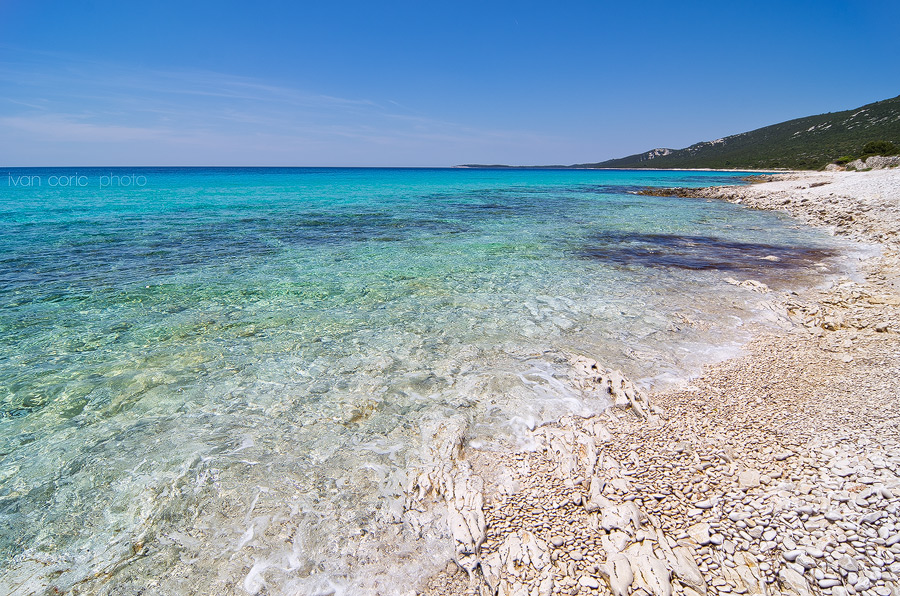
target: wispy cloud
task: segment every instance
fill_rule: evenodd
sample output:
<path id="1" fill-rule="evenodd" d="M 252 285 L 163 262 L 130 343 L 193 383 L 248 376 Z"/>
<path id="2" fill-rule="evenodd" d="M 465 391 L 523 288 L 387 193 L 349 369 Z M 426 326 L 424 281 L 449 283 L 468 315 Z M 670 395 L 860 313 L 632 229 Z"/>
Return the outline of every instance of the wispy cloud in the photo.
<path id="1" fill-rule="evenodd" d="M 562 141 L 523 131 L 488 130 L 422 114 L 394 100 L 331 96 L 264 80 L 211 71 L 134 69 L 123 65 L 32 53 L 14 61 L 0 61 L 0 82 L 7 91 L 0 101 L 0 134 L 13 141 L 0 148 L 0 163 L 7 165 L 28 165 L 20 162 L 42 156 L 51 162 L 88 160 L 108 164 L 122 158 L 133 164 L 159 155 L 171 160 L 188 159 L 189 163 L 356 164 L 381 165 L 407 163 L 421 166 L 422 155 L 476 155 L 501 152 L 530 143 L 556 143 Z"/>
<path id="2" fill-rule="evenodd" d="M 161 129 L 97 124 L 80 121 L 78 117 L 64 114 L 37 114 L 28 116 L 0 117 L 0 126 L 39 136 L 48 139 L 66 141 L 80 141 L 88 143 L 103 142 L 143 141 L 163 138 L 170 135 L 170 131 Z"/>

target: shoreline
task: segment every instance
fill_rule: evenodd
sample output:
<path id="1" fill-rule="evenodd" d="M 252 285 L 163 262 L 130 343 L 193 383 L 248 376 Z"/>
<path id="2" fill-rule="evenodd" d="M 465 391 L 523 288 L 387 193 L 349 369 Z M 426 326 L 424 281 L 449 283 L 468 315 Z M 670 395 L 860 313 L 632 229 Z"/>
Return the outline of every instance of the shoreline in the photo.
<path id="1" fill-rule="evenodd" d="M 782 211 L 810 225 L 829 228 L 833 233 L 880 246 L 883 252 L 862 262 L 859 282 L 841 280 L 828 287 L 782 296 L 777 302 L 793 326 L 785 332 L 759 328 L 742 356 L 710 365 L 687 385 L 642 396 L 630 383 L 586 358 L 575 364 L 581 372 L 573 381 L 586 391 L 609 391 L 618 405 L 593 418 L 567 417 L 534 430 L 536 450 L 511 453 L 484 452 L 463 446 L 461 434 L 450 451 L 459 451 L 451 467 L 440 472 L 452 482 L 437 482 L 429 498 L 446 503 L 450 528 L 456 542 L 456 561 L 418 587 L 421 594 L 605 594 L 645 596 L 751 594 L 900 596 L 900 411 L 895 380 L 900 371 L 900 170 L 878 170 L 870 172 L 794 172 L 772 175 L 772 181 L 745 186 L 692 189 L 693 196 L 739 203 L 752 208 Z"/>

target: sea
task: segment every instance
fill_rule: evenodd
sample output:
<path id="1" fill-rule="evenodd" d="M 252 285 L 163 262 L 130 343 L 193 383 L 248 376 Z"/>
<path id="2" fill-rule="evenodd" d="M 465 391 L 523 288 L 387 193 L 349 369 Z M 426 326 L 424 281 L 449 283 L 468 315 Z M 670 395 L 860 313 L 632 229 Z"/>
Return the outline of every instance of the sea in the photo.
<path id="1" fill-rule="evenodd" d="M 530 429 L 565 415 L 592 415 L 610 404 L 566 383 L 573 358 L 584 355 L 621 371 L 647 391 L 687 380 L 705 364 L 737 354 L 754 326 L 779 325 L 765 294 L 735 283 L 752 278 L 777 293 L 815 286 L 850 272 L 849 244 L 781 215 L 720 201 L 638 195 L 645 187 L 743 184 L 745 173 L 534 169 L 154 168 L 9 168 L 0 177 L 0 594 L 401 594 L 451 559 L 452 545 L 443 535 L 417 533 L 404 520 L 405 489 L 429 439 L 422 425 L 453 416 L 466 424 L 466 445 L 485 450 L 522 447 Z"/>

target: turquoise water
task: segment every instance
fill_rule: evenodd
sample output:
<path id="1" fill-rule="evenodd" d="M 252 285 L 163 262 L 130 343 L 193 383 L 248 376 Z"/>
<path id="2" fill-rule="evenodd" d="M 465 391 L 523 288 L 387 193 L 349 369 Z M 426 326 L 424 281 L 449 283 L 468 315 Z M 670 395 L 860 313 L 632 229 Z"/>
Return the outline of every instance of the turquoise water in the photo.
<path id="1" fill-rule="evenodd" d="M 758 317 L 760 296 L 723 280 L 754 278 L 779 289 L 817 283 L 836 268 L 842 247 L 835 240 L 774 214 L 706 200 L 645 197 L 630 193 L 640 187 L 739 183 L 738 174 L 626 171 L 144 168 L 140 169 L 12 169 L 0 183 L 0 529 L 0 593 L 42 593 L 51 589 L 122 594 L 236 593 L 388 593 L 447 560 L 450 545 L 437 536 L 414 536 L 403 523 L 403 486 L 423 447 L 419 431 L 422 421 L 449 416 L 464 417 L 474 445 L 515 442 L 523 429 L 570 412 L 590 413 L 607 405 L 565 385 L 570 357 L 586 354 L 649 385 L 684 376 L 707 360 L 730 353 L 742 338 L 742 323 Z"/>

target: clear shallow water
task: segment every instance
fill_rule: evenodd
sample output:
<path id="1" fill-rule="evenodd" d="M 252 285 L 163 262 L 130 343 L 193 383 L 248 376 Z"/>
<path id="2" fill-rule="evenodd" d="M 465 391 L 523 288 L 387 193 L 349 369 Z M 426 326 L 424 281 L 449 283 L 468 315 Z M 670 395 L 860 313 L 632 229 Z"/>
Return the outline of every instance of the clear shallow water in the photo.
<path id="1" fill-rule="evenodd" d="M 42 593 L 45 587 L 116 593 L 190 593 L 205 585 L 210 593 L 372 593 L 377 586 L 403 585 L 449 553 L 443 540 L 413 537 L 400 521 L 406 473 L 422 449 L 419 427 L 427 419 L 463 415 L 472 441 L 514 440 L 521 429 L 569 412 L 595 412 L 603 407 L 564 386 L 568 355 L 585 354 L 647 383 L 679 377 L 742 339 L 740 322 L 755 317 L 759 295 L 724 283 L 725 277 L 754 278 L 776 287 L 818 283 L 840 248 L 837 241 L 778 216 L 724 203 L 628 194 L 637 187 L 736 183 L 736 175 L 716 173 L 515 170 L 204 169 L 78 169 L 80 186 L 58 184 L 77 170 L 12 169 L 0 184 L 0 529 L 0 593 Z"/>

